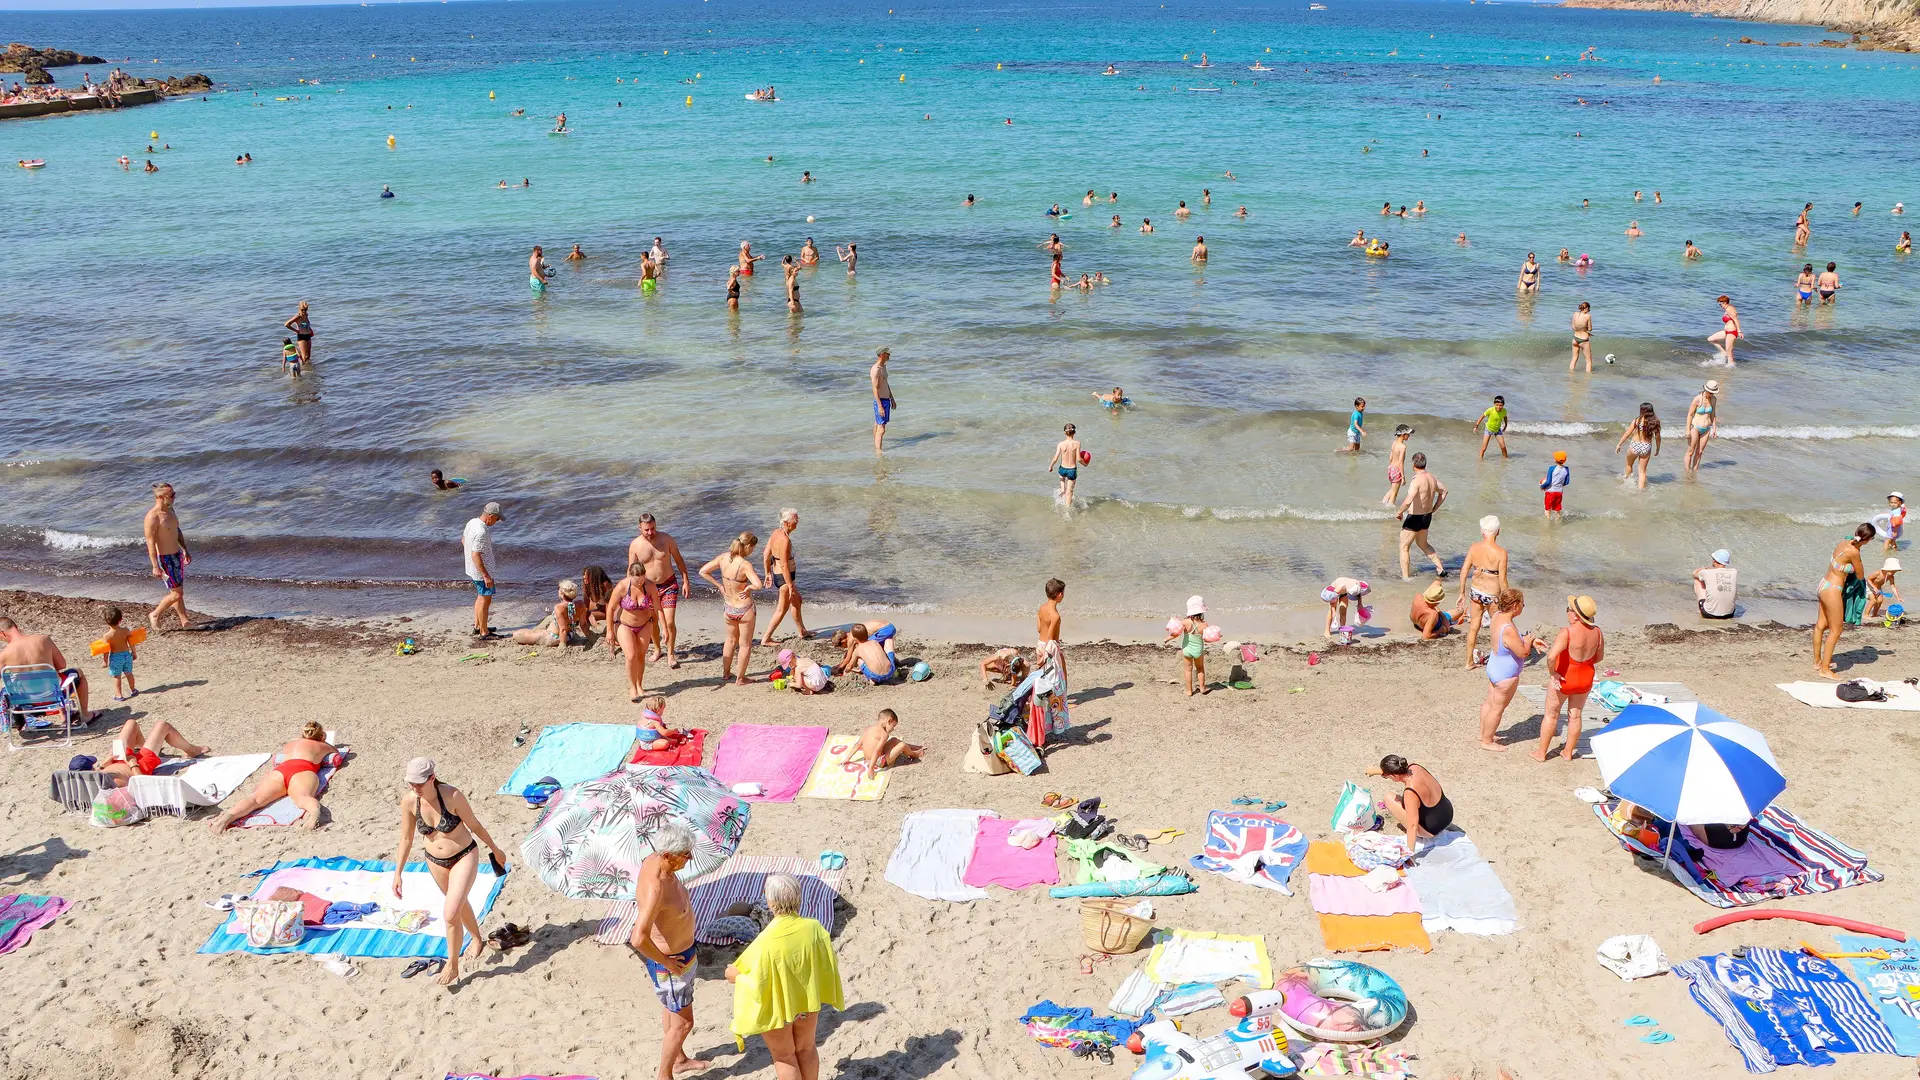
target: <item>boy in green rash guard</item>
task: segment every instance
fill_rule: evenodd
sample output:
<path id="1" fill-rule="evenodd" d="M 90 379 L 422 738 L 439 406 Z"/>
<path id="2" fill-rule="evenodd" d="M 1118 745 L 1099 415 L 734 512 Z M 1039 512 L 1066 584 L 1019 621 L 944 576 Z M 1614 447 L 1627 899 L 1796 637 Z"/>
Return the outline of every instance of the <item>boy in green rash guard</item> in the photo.
<path id="1" fill-rule="evenodd" d="M 1490 442 L 1497 440 L 1503 458 L 1510 457 L 1504 435 L 1508 425 L 1508 415 L 1503 396 L 1495 395 L 1492 406 L 1483 412 L 1476 425 L 1484 432 L 1479 453 L 1479 458 L 1483 461 Z"/>

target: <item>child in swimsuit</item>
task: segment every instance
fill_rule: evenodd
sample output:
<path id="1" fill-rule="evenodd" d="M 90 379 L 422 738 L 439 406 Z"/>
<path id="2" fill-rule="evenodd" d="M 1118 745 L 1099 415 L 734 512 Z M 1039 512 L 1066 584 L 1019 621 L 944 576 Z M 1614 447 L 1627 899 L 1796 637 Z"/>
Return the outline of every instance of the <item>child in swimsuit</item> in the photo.
<path id="1" fill-rule="evenodd" d="M 1187 696 L 1193 696 L 1197 691 L 1203 695 L 1209 693 L 1204 668 L 1205 641 L 1204 636 L 1207 626 L 1205 618 L 1206 607 L 1200 595 L 1189 598 L 1187 606 L 1187 617 L 1176 624 L 1170 624 L 1167 641 L 1178 641 L 1181 648 L 1182 670 Z"/>
<path id="2" fill-rule="evenodd" d="M 288 374 L 297 379 L 301 377 L 301 366 L 297 347 L 291 338 L 283 340 L 283 354 L 282 361 L 283 373 Z"/>

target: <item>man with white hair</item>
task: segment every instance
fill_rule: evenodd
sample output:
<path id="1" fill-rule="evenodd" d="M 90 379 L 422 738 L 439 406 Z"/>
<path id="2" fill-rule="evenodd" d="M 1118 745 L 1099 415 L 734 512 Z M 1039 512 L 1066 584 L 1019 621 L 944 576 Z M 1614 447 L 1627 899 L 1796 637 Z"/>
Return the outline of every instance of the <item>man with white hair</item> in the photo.
<path id="1" fill-rule="evenodd" d="M 1470 547 L 1462 566 L 1460 603 L 1468 613 L 1466 631 L 1466 665 L 1469 670 L 1476 666 L 1475 646 L 1482 619 L 1492 615 L 1497 595 L 1508 586 L 1508 552 L 1496 542 L 1500 531 L 1500 520 L 1489 514 L 1480 520 L 1481 539 Z"/>
<path id="2" fill-rule="evenodd" d="M 691 860 L 694 836 L 685 825 L 671 821 L 654 830 L 649 840 L 653 850 L 640 867 L 636 883 L 636 916 L 629 945 L 644 961 L 663 1011 L 664 1037 L 656 1080 L 671 1080 L 678 1072 L 707 1068 L 710 1062 L 686 1057 L 683 1047 L 693 1028 L 692 1004 L 697 963 L 695 920 L 688 891 L 677 875 Z"/>
<path id="3" fill-rule="evenodd" d="M 1397 511 L 1402 525 L 1399 541 L 1400 563 L 1403 581 L 1410 580 L 1410 548 L 1417 544 L 1423 553 L 1433 561 L 1435 576 L 1445 577 L 1444 565 L 1427 538 L 1434 514 L 1443 504 L 1449 492 L 1426 468 L 1427 462 L 1425 454 L 1417 452 L 1409 459 L 1415 473 L 1409 483 L 1407 497 Z"/>
<path id="4" fill-rule="evenodd" d="M 799 523 L 798 510 L 784 507 L 780 513 L 780 522 L 769 538 L 763 553 L 763 573 L 778 591 L 776 610 L 761 638 L 760 647 L 768 647 L 775 641 L 774 632 L 790 609 L 800 638 L 809 640 L 813 635 L 805 628 L 801 610 L 802 598 L 797 588 L 796 567 L 791 535 Z"/>

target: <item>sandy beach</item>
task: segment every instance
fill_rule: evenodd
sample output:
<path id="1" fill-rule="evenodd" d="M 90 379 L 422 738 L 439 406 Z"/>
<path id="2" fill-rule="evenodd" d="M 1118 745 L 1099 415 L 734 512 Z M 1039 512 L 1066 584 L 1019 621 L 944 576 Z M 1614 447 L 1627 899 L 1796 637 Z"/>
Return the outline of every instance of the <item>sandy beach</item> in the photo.
<path id="1" fill-rule="evenodd" d="M 968 732 L 993 698 L 973 677 L 983 646 L 926 643 L 906 624 L 901 655 L 931 664 L 932 681 L 875 688 L 837 679 L 835 692 L 806 699 L 761 684 L 714 693 L 717 613 L 695 603 L 682 618 L 695 658 L 673 673 L 650 668 L 649 683 L 671 696 L 670 721 L 720 732 L 735 722 L 859 728 L 882 706 L 900 712 L 903 736 L 931 747 L 927 762 L 898 770 L 882 802 L 801 801 L 755 806 L 743 853 L 811 857 L 830 847 L 850 856 L 834 928 L 849 1008 L 821 1022 L 824 1075 L 859 1078 L 1126 1076 L 1128 1056 L 1106 1068 L 1033 1043 L 1016 1018 L 1041 998 L 1100 1009 L 1145 953 L 1081 970 L 1077 906 L 1032 888 L 962 905 L 921 900 L 881 879 L 905 813 L 952 806 L 1030 817 L 1047 791 L 1103 796 L 1125 831 L 1188 830 L 1153 856 L 1174 864 L 1197 851 L 1207 811 L 1246 793 L 1287 800 L 1282 816 L 1320 840 L 1339 786 L 1393 751 L 1429 766 L 1516 901 L 1522 929 L 1506 938 L 1436 934 L 1433 952 L 1369 955 L 1408 990 L 1415 1018 L 1398 1036 L 1421 1076 L 1606 1078 L 1744 1075 L 1738 1056 L 1674 976 L 1624 984 L 1593 961 L 1594 946 L 1613 933 L 1651 932 L 1674 960 L 1747 944 L 1831 943 L 1819 930 L 1776 921 L 1695 936 L 1690 926 L 1718 911 L 1640 868 L 1570 792 L 1599 781 L 1592 760 L 1549 764 L 1476 750 L 1472 732 L 1485 678 L 1459 668 L 1459 641 L 1326 650 L 1317 667 L 1287 648 L 1264 648 L 1253 689 L 1184 698 L 1172 649 L 1092 643 L 1071 648 L 1075 729 L 1035 777 L 963 775 L 957 763 Z M 484 929 L 509 920 L 534 928 L 532 946 L 481 963 L 453 993 L 398 977 L 404 961 L 359 959 L 360 976 L 345 982 L 306 957 L 195 954 L 221 919 L 201 901 L 248 887 L 241 875 L 283 859 L 321 855 L 391 858 L 404 761 L 428 753 L 512 853 L 536 816 L 521 800 L 492 794 L 525 752 L 512 744 L 521 724 L 637 720 L 611 657 L 493 645 L 486 661 L 461 661 L 468 643 L 434 633 L 413 657 L 391 650 L 413 624 L 314 625 L 229 619 L 212 631 L 161 634 L 142 648 L 134 716 L 170 720 L 218 752 L 271 751 L 311 718 L 339 731 L 357 756 L 334 782 L 320 830 L 258 829 L 212 838 L 197 818 L 100 831 L 46 799 L 46 776 L 70 751 L 37 750 L 3 756 L 0 887 L 67 897 L 74 907 L 0 964 L 16 992 L 0 1062 L 5 1077 L 439 1077 L 450 1071 L 651 1077 L 660 1038 L 657 1005 L 638 959 L 592 939 L 605 905 L 561 899 L 529 873 L 512 873 Z M 1614 631 L 1607 661 L 1627 678 L 1684 682 L 1711 705 L 1765 733 L 1790 782 L 1779 803 L 1870 855 L 1886 881 L 1788 904 L 1898 927 L 1920 924 L 1920 902 L 1907 887 L 1920 854 L 1905 836 L 1903 795 L 1881 779 L 1916 750 L 1905 713 L 1809 710 L 1773 687 L 1807 672 L 1805 632 L 1746 628 L 1695 633 Z M 1159 926 L 1263 935 L 1276 968 L 1325 953 L 1300 874 L 1292 899 L 1200 873 L 1198 893 L 1156 901 Z M 705 948 L 689 1050 L 715 1057 L 709 1076 L 772 1077 L 770 1059 L 757 1039 L 739 1056 L 726 1029 L 732 998 L 718 971 L 735 950 Z M 97 626 L 97 603 L 6 592 L 0 611 L 82 655 Z M 1850 631 L 1841 659 L 1875 679 L 1904 676 L 1897 631 Z M 1853 1056 L 1838 1076 L 1910 1076 L 1907 1059 Z M 1639 1013 L 1658 1018 L 1676 1041 L 1645 1046 L 1621 1020 Z M 1539 714 L 1517 699 L 1502 738 L 1529 744 Z M 1192 1017 L 1188 1028 L 1209 1035 L 1227 1020 L 1219 1009 Z M 71 752 L 102 753 L 110 736 L 99 734 Z M 109 732 L 130 713 L 107 699 Z"/>

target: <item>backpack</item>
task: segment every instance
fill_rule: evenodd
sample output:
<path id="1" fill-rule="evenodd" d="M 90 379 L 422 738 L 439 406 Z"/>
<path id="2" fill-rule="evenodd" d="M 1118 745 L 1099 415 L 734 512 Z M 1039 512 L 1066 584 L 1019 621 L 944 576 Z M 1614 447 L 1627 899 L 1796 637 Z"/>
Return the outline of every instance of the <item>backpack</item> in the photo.
<path id="1" fill-rule="evenodd" d="M 1887 696 L 1884 690 L 1869 686 L 1865 680 L 1855 679 L 1842 682 L 1836 687 L 1836 696 L 1841 702 L 1887 701 Z"/>
<path id="2" fill-rule="evenodd" d="M 1022 708 L 1031 689 L 1024 687 L 1017 687 L 1007 692 L 1000 701 L 989 709 L 988 721 L 995 726 L 1004 727 L 1023 725 Z"/>

